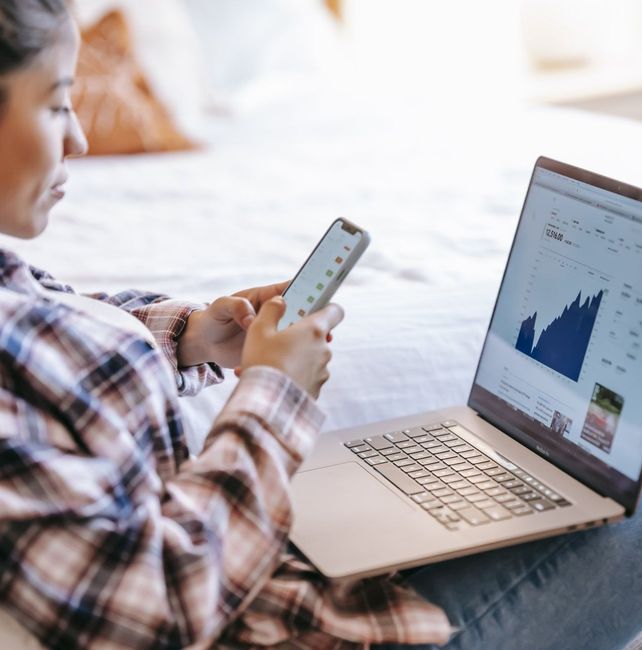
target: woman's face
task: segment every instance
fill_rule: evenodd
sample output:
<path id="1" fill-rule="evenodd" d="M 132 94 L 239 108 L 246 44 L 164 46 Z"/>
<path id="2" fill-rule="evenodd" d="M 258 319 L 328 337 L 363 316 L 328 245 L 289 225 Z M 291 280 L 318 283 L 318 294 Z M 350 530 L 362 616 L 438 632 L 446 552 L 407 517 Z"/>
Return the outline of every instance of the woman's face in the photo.
<path id="1" fill-rule="evenodd" d="M 64 195 L 63 186 L 67 178 L 65 163 L 66 157 L 83 155 L 87 150 L 87 142 L 70 104 L 70 86 L 74 77 L 79 45 L 79 35 L 73 22 L 67 18 L 57 30 L 54 44 L 42 52 L 26 67 L 0 78 L 0 84 L 8 94 L 5 103 L 0 109 L 0 232 L 22 238 L 32 238 L 41 233 L 47 225 L 49 212 Z"/>

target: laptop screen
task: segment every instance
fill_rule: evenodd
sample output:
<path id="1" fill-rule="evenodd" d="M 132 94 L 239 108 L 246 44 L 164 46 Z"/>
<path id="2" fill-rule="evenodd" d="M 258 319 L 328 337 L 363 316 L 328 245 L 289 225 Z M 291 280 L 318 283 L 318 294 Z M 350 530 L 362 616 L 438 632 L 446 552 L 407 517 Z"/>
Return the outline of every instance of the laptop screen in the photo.
<path id="1" fill-rule="evenodd" d="M 547 159 L 539 159 L 535 166 L 468 403 L 486 419 L 595 490 L 614 499 L 632 511 L 638 498 L 642 465 L 642 190 Z"/>

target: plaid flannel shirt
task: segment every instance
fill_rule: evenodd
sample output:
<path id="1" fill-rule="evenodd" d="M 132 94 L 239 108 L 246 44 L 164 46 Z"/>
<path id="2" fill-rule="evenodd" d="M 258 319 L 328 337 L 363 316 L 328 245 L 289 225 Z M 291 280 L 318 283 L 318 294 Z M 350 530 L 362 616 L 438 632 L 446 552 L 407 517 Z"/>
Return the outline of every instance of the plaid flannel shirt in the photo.
<path id="1" fill-rule="evenodd" d="M 289 553 L 287 543 L 291 515 L 288 494 L 289 479 L 313 444 L 323 419 L 315 403 L 283 374 L 264 366 L 248 369 L 212 427 L 198 458 L 188 454 L 177 400 L 178 394 L 191 394 L 224 378 L 215 364 L 177 369 L 176 342 L 194 306 L 135 291 L 92 296 L 128 311 L 149 327 L 158 346 L 43 295 L 37 284 L 56 291 L 74 292 L 6 251 L 0 251 L 0 605 L 45 645 L 52 648 L 246 648 L 263 647 L 314 648 L 357 648 L 376 642 L 445 642 L 451 631 L 443 612 L 389 579 L 381 578 L 340 585 L 329 583 L 304 560 Z"/>

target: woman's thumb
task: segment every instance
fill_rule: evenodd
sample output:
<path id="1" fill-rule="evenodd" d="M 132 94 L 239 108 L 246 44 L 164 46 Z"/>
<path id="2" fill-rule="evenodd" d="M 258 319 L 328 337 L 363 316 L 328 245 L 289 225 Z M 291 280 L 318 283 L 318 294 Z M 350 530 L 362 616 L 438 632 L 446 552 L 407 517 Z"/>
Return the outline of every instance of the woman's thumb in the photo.
<path id="1" fill-rule="evenodd" d="M 276 328 L 284 314 L 286 309 L 286 301 L 280 296 L 275 296 L 262 305 L 256 320 L 259 323 L 264 326 L 272 328 Z"/>

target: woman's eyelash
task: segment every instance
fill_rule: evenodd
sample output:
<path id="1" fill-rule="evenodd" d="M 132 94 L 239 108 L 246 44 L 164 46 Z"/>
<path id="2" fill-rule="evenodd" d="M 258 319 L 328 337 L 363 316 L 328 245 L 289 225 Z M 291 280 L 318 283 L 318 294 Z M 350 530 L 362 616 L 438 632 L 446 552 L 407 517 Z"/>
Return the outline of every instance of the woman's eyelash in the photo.
<path id="1" fill-rule="evenodd" d="M 72 108 L 68 106 L 61 106 L 59 107 L 54 107 L 53 106 L 52 111 L 57 114 L 69 114 L 72 112 Z"/>

